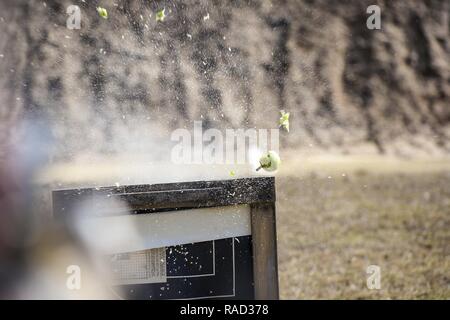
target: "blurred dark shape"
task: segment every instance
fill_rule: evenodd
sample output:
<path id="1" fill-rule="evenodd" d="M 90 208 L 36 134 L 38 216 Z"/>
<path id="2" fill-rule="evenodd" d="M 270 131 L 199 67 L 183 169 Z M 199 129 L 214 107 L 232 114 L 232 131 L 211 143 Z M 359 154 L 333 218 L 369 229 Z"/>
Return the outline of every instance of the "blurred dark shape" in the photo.
<path id="1" fill-rule="evenodd" d="M 32 201 L 33 179 L 34 173 L 47 162 L 52 141 L 48 123 L 45 119 L 34 118 L 22 121 L 15 132 L 18 136 L 6 146 L 4 155 L 0 161 L 0 290 L 0 297 L 8 297 L 16 285 L 27 272 L 27 251 L 31 241 L 37 232 L 36 219 Z"/>

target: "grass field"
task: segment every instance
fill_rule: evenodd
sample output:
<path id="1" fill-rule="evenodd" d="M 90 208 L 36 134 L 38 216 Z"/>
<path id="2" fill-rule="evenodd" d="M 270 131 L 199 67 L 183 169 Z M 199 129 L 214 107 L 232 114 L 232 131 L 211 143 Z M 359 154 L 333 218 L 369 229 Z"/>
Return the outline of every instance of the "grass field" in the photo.
<path id="1" fill-rule="evenodd" d="M 280 293 L 282 299 L 360 299 L 383 298 L 387 299 L 426 298 L 450 298 L 450 172 L 414 173 L 397 173 L 393 172 L 378 174 L 373 171 L 357 170 L 347 174 L 336 174 L 332 176 L 310 173 L 303 175 L 285 175 L 277 178 L 277 220 Z M 381 266 L 381 290 L 369 290 L 366 285 L 366 267 L 372 264 Z"/>

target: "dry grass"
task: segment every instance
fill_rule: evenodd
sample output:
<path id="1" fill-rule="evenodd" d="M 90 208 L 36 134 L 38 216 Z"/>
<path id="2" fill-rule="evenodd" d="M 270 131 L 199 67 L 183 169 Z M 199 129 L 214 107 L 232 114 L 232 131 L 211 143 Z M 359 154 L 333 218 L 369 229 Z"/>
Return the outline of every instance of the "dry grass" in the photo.
<path id="1" fill-rule="evenodd" d="M 357 171 L 346 176 L 338 175 L 331 177 L 312 174 L 302 177 L 282 176 L 277 178 L 278 215 L 277 219 L 279 266 L 281 298 L 288 299 L 353 299 L 390 298 L 394 299 L 423 298 L 450 298 L 450 175 L 446 173 L 406 174 L 389 174 L 379 175 L 365 171 Z M 381 290 L 369 290 L 366 286 L 366 267 L 372 264 L 379 265 L 381 269 Z"/>

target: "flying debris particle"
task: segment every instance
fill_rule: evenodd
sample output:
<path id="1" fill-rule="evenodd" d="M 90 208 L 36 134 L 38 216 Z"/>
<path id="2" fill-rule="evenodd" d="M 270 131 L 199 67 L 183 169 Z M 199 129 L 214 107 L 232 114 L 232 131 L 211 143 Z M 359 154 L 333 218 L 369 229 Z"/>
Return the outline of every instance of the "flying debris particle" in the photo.
<path id="1" fill-rule="evenodd" d="M 236 175 L 234 170 L 231 170 L 229 174 L 230 174 L 231 177 L 234 177 Z"/>
<path id="2" fill-rule="evenodd" d="M 166 16 L 165 13 L 165 8 L 161 10 L 156 13 L 156 21 L 159 22 L 163 22 Z"/>
<path id="3" fill-rule="evenodd" d="M 210 18 L 210 16 L 208 12 L 207 15 L 203 17 L 204 22 L 205 20 L 209 20 Z"/>
<path id="4" fill-rule="evenodd" d="M 0 54 L 0 58 L 4 58 L 4 55 L 2 54 Z"/>
<path id="5" fill-rule="evenodd" d="M 192 35 L 190 34 L 186 34 L 189 39 L 192 40 Z"/>
<path id="6" fill-rule="evenodd" d="M 276 152 L 271 150 L 266 154 L 262 155 L 259 161 L 260 165 L 256 170 L 257 171 L 261 169 L 262 168 L 267 171 L 276 171 L 279 167 L 281 160 L 279 156 Z"/>
<path id="7" fill-rule="evenodd" d="M 281 115 L 281 116 L 279 120 L 279 126 L 283 128 L 288 132 L 289 132 L 289 119 L 290 113 L 283 110 L 280 111 Z"/>
<path id="8" fill-rule="evenodd" d="M 108 13 L 106 9 L 101 7 L 97 7 L 97 11 L 100 17 L 105 18 L 103 19 L 107 19 L 108 17 Z"/>
<path id="9" fill-rule="evenodd" d="M 120 183 L 118 182 L 116 182 L 115 185 L 116 187 L 120 187 Z"/>

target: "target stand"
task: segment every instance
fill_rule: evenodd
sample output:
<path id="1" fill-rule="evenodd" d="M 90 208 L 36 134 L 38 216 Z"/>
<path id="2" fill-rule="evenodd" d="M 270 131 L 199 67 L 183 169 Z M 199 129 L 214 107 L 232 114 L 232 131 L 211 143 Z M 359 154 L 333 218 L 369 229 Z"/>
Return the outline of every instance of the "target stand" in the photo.
<path id="1" fill-rule="evenodd" d="M 82 202 L 86 232 L 98 235 L 98 243 L 110 243 L 108 236 L 102 237 L 102 231 L 114 229 L 114 233 L 123 235 L 124 240 L 119 242 L 107 256 L 113 274 L 112 285 L 124 292 L 127 299 L 278 299 L 278 283 L 275 202 L 275 180 L 273 176 L 213 181 L 206 181 L 59 190 L 53 191 L 53 209 L 55 218 L 70 226 L 76 217 Z M 113 203 L 120 203 L 124 205 L 118 208 Z"/>

